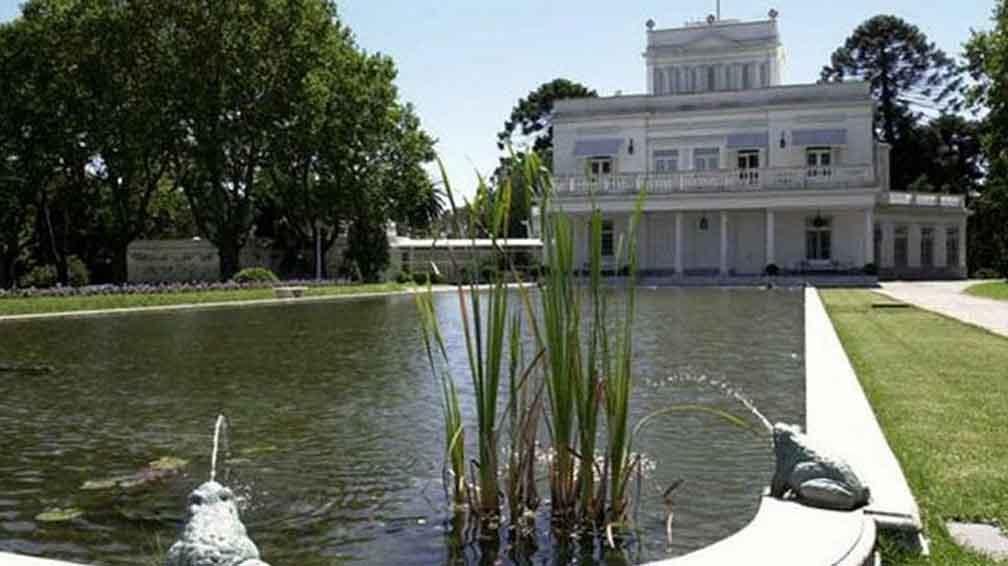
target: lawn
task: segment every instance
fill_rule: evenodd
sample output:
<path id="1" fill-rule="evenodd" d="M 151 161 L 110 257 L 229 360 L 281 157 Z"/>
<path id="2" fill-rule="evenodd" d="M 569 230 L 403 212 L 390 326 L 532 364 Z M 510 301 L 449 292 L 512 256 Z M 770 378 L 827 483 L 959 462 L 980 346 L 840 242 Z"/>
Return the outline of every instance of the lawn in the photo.
<path id="1" fill-rule="evenodd" d="M 273 289 L 268 288 L 251 289 L 221 290 L 176 293 L 104 295 L 71 297 L 0 298 L 0 316 L 8 315 L 31 314 L 145 307 L 274 299 Z M 383 284 L 338 285 L 308 288 L 306 297 L 351 295 L 365 293 L 392 292 L 406 290 L 408 286 L 395 283 L 381 283 Z"/>
<path id="2" fill-rule="evenodd" d="M 995 562 L 959 548 L 950 538 L 943 523 L 951 519 L 991 521 L 1008 526 L 1008 367 L 1008 339 L 917 308 L 872 308 L 873 303 L 892 303 L 892 300 L 866 290 L 829 290 L 821 292 L 824 302 L 890 444 L 901 463 L 921 508 L 927 534 L 932 540 L 931 558 L 904 555 L 883 544 L 885 564 L 987 565 Z"/>
<path id="3" fill-rule="evenodd" d="M 966 289 L 967 293 L 976 296 L 1000 300 L 1008 301 L 1008 281 L 992 281 L 973 285 Z"/>

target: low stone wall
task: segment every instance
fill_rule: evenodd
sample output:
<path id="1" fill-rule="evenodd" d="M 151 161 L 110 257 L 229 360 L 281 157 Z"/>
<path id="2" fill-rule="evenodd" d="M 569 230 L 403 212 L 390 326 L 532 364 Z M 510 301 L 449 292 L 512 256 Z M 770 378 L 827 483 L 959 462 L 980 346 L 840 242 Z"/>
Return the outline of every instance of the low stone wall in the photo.
<path id="1" fill-rule="evenodd" d="M 219 253 L 216 247 L 208 241 L 196 239 L 190 240 L 141 240 L 132 242 L 128 247 L 127 254 L 128 282 L 133 283 L 149 283 L 203 281 L 215 281 L 220 279 Z"/>

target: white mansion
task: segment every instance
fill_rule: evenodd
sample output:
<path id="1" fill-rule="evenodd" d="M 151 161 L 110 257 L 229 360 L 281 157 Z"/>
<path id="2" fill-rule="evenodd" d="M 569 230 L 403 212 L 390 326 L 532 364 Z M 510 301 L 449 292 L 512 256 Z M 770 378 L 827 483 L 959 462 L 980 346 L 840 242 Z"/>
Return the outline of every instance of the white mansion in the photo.
<path id="1" fill-rule="evenodd" d="M 873 140 L 873 104 L 867 83 L 780 85 L 783 58 L 775 11 L 767 21 L 748 22 L 711 19 L 679 28 L 658 30 L 649 20 L 646 52 L 648 94 L 558 101 L 554 115 L 554 166 L 557 206 L 586 221 L 578 223 L 581 260 L 587 260 L 587 215 L 596 204 L 604 214 L 603 253 L 612 256 L 614 244 L 625 231 L 639 190 L 648 192 L 639 238 L 639 263 L 642 274 L 727 276 L 761 274 L 771 263 L 784 272 L 858 272 L 872 263 L 887 277 L 964 277 L 967 210 L 960 196 L 890 192 L 888 146 Z"/>

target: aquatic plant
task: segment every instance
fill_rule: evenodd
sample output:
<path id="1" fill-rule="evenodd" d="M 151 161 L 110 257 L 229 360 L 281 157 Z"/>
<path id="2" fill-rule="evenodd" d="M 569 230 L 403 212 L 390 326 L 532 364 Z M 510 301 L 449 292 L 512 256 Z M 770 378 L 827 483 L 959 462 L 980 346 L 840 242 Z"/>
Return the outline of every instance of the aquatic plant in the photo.
<path id="1" fill-rule="evenodd" d="M 508 526 L 519 542 L 533 532 L 539 501 L 535 470 L 541 421 L 549 438 L 546 462 L 552 528 L 562 541 L 577 533 L 605 531 L 610 546 L 617 546 L 614 532 L 630 525 L 628 485 L 642 471 L 641 455 L 633 452 L 633 438 L 656 417 L 674 412 L 697 411 L 721 417 L 744 428 L 749 424 L 721 410 L 691 405 L 674 405 L 648 415 L 631 428 L 630 405 L 634 384 L 633 327 L 636 310 L 637 236 L 645 192 L 640 192 L 625 236 L 614 246 L 615 264 L 606 264 L 602 248 L 603 214 L 596 206 L 589 216 L 587 274 L 577 263 L 575 241 L 576 221 L 553 200 L 552 179 L 537 155 L 512 156 L 512 168 L 492 191 L 481 177 L 474 200 L 467 204 L 466 236 L 490 239 L 498 256 L 497 268 L 485 273 L 476 257 L 463 270 L 450 255 L 454 271 L 465 275 L 457 285 L 459 310 L 475 401 L 477 458 L 465 470 L 464 430 L 455 383 L 448 369 L 448 354 L 433 305 L 432 288 L 417 297 L 429 363 L 441 386 L 445 423 L 445 469 L 451 468 L 450 498 L 459 510 L 462 501 L 479 520 L 483 541 L 497 540 L 493 533 L 501 523 L 501 494 L 506 501 Z M 502 246 L 514 186 L 532 192 L 541 209 L 539 233 L 543 243 L 544 266 L 537 275 L 538 293 L 533 293 Z M 626 276 L 617 310 L 609 309 L 614 292 L 605 278 L 611 271 Z M 503 484 L 498 464 L 499 437 L 505 420 L 508 426 Z M 460 216 L 443 168 L 444 185 L 456 224 Z M 507 371 L 505 415 L 499 419 L 503 371 Z M 509 294 L 517 297 L 518 309 L 509 302 Z M 457 223 L 453 233 L 463 234 Z M 511 288 L 504 281 L 520 283 Z"/>

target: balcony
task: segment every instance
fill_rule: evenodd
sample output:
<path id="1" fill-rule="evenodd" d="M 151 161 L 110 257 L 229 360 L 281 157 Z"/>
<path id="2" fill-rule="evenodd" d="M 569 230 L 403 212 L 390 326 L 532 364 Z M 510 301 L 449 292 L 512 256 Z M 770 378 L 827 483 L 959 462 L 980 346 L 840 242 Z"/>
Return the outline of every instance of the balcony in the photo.
<path id="1" fill-rule="evenodd" d="M 625 174 L 598 176 L 555 176 L 555 189 L 559 195 L 608 195 L 635 194 L 643 190 L 650 194 L 741 192 L 859 188 L 871 188 L 876 186 L 874 168 L 871 164 L 822 167 L 806 167 L 687 171 L 664 174 Z"/>
<path id="2" fill-rule="evenodd" d="M 950 208 L 964 208 L 965 204 L 965 198 L 960 195 L 950 195 L 927 193 L 887 192 L 879 195 L 879 202 L 884 205 L 901 206 L 927 207 Z"/>

